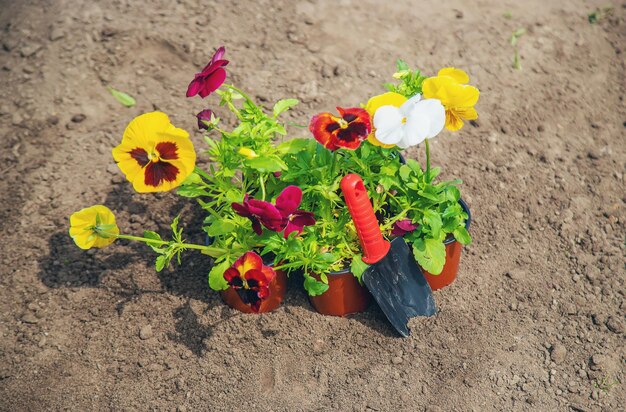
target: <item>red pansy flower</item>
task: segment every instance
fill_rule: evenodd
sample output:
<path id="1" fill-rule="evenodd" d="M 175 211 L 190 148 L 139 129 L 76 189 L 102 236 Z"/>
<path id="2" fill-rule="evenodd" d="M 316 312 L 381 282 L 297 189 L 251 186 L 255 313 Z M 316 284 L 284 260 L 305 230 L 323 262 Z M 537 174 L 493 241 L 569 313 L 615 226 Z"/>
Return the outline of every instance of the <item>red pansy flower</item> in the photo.
<path id="1" fill-rule="evenodd" d="M 279 210 L 274 205 L 269 202 L 252 199 L 246 194 L 243 203 L 232 203 L 231 205 L 236 213 L 251 220 L 253 229 L 257 235 L 262 235 L 262 225 L 271 230 L 278 232 L 284 228 L 283 221 L 283 217 Z"/>
<path id="2" fill-rule="evenodd" d="M 224 272 L 224 278 L 230 286 L 236 290 L 243 302 L 251 307 L 254 312 L 258 312 L 260 308 L 262 301 L 268 297 L 270 292 L 269 285 L 276 275 L 275 271 L 271 267 L 263 265 L 262 257 L 251 251 L 246 253 L 235 261 L 233 265 Z"/>
<path id="3" fill-rule="evenodd" d="M 360 108 L 351 108 L 345 109 L 337 107 L 340 117 L 336 117 L 330 113 L 321 113 L 313 117 L 310 123 L 309 128 L 315 139 L 327 148 L 333 151 L 341 148 L 345 148 L 353 150 L 359 147 L 362 141 L 367 138 L 371 131 L 371 120 L 367 110 Z"/>
<path id="4" fill-rule="evenodd" d="M 302 191 L 299 187 L 291 185 L 285 188 L 276 199 L 276 207 L 280 212 L 283 218 L 283 223 L 285 228 L 284 233 L 284 237 L 287 238 L 290 233 L 295 231 L 299 234 L 303 231 L 303 227 L 315 224 L 314 213 L 296 209 L 300 206 L 302 199 Z"/>
<path id="5" fill-rule="evenodd" d="M 391 235 L 396 236 L 402 236 L 413 231 L 419 226 L 414 224 L 408 219 L 404 219 L 395 222 L 393 228 Z"/>
<path id="6" fill-rule="evenodd" d="M 203 98 L 216 90 L 224 83 L 226 76 L 226 72 L 224 68 L 230 61 L 222 59 L 225 53 L 225 49 L 223 45 L 216 51 L 211 60 L 200 73 L 195 74 L 194 80 L 192 80 L 188 87 L 186 94 L 187 97 L 191 97 L 198 94 Z"/>

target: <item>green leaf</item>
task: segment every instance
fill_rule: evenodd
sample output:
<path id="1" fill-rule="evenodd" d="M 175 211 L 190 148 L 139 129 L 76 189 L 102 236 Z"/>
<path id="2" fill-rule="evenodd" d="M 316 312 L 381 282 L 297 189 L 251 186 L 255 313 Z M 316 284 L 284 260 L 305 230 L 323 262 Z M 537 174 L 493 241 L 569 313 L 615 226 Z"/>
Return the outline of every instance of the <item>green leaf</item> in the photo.
<path id="1" fill-rule="evenodd" d="M 458 202 L 460 198 L 460 193 L 459 189 L 453 186 L 450 186 L 446 188 L 446 196 L 448 200 L 454 202 Z"/>
<path id="2" fill-rule="evenodd" d="M 233 232 L 236 226 L 233 222 L 225 220 L 217 220 L 211 224 L 207 230 L 208 236 L 218 236 Z"/>
<path id="3" fill-rule="evenodd" d="M 402 165 L 399 171 L 401 179 L 406 182 L 409 181 L 409 178 L 411 174 L 412 170 L 408 165 Z"/>
<path id="4" fill-rule="evenodd" d="M 289 154 L 294 154 L 310 148 L 312 139 L 298 138 L 288 140 L 280 144 L 277 148 L 280 153 Z"/>
<path id="5" fill-rule="evenodd" d="M 288 169 L 286 165 L 282 160 L 276 156 L 262 156 L 257 158 L 248 159 L 244 162 L 245 165 L 262 173 L 272 173 Z"/>
<path id="6" fill-rule="evenodd" d="M 440 274 L 445 263 L 446 257 L 446 251 L 444 243 L 437 239 L 426 238 L 428 239 L 417 239 L 413 244 L 413 252 L 416 259 L 420 266 L 431 274 L 436 275 Z"/>
<path id="7" fill-rule="evenodd" d="M 307 291 L 310 296 L 317 296 L 322 294 L 328 290 L 329 286 L 326 284 L 317 280 L 311 276 L 305 273 L 304 278 L 305 278 L 304 283 L 304 287 Z"/>
<path id="8" fill-rule="evenodd" d="M 420 164 L 416 160 L 412 159 L 408 159 L 406 160 L 406 164 L 411 170 L 415 171 L 418 175 L 422 172 Z"/>
<path id="9" fill-rule="evenodd" d="M 213 266 L 209 273 L 209 285 L 212 289 L 217 291 L 226 289 L 229 287 L 228 284 L 224 278 L 224 273 L 230 266 L 229 261 L 224 261 L 219 264 Z"/>
<path id="10" fill-rule="evenodd" d="M 439 201 L 439 196 L 435 188 L 431 186 L 427 186 L 422 190 L 418 190 L 418 194 L 430 200 L 437 202 Z"/>
<path id="11" fill-rule="evenodd" d="M 117 90 L 110 86 L 106 87 L 116 100 L 126 107 L 131 107 L 135 105 L 136 104 L 136 100 L 134 98 L 127 94 L 118 90 Z"/>
<path id="12" fill-rule="evenodd" d="M 455 229 L 453 233 L 456 240 L 460 243 L 464 245 L 466 245 L 470 244 L 472 240 L 471 237 L 468 232 L 464 226 L 462 226 Z"/>
<path id="13" fill-rule="evenodd" d="M 361 253 L 357 255 L 354 255 L 354 256 L 351 263 L 351 271 L 354 276 L 361 282 L 361 279 L 362 275 L 369 266 L 369 265 L 364 262 L 363 262 Z"/>
<path id="14" fill-rule="evenodd" d="M 167 259 L 165 255 L 160 255 L 156 258 L 155 267 L 155 268 L 157 272 L 161 272 L 168 263 Z"/>
<path id="15" fill-rule="evenodd" d="M 280 100 L 274 105 L 273 110 L 274 117 L 278 117 L 280 114 L 288 110 L 292 107 L 298 104 L 300 102 L 296 99 L 282 99 L 284 100 Z"/>
<path id="16" fill-rule="evenodd" d="M 177 190 L 176 193 L 182 197 L 193 198 L 201 196 L 209 196 L 208 192 L 195 184 L 190 184 L 186 185 L 182 184 Z"/>
<path id="17" fill-rule="evenodd" d="M 424 212 L 424 219 L 423 217 L 424 224 L 430 228 L 430 232 L 433 238 L 440 238 L 440 231 L 443 225 L 441 217 L 436 211 L 432 210 L 428 210 Z"/>
<path id="18" fill-rule="evenodd" d="M 145 238 L 160 241 L 162 240 L 159 234 L 153 231 L 145 230 L 143 236 Z M 160 253 L 163 251 L 162 244 L 159 242 L 146 242 L 147 245 L 152 248 L 155 252 Z"/>
<path id="19" fill-rule="evenodd" d="M 404 61 L 400 59 L 398 59 L 396 63 L 397 69 L 397 71 L 405 71 L 410 69 L 408 64 Z"/>

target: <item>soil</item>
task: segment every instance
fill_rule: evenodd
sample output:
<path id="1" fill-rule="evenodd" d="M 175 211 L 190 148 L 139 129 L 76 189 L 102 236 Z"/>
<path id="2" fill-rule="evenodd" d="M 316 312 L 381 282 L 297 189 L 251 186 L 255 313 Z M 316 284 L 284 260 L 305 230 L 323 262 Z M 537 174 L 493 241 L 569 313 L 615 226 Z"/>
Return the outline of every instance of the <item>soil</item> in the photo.
<path id="1" fill-rule="evenodd" d="M 623 410 L 625 403 L 625 245 L 626 199 L 625 2 L 614 1 L 612 10 L 592 25 L 587 16 L 606 0 L 453 1 L 259 1 L 0 0 L 0 175 L 0 225 L 2 236 L 0 290 L 0 410 L 96 410 L 433 411 L 568 411 Z M 156 109 L 168 112 L 174 124 L 190 131 L 197 148 L 205 147 L 193 116 L 205 107 L 219 109 L 216 97 L 185 99 L 187 83 L 220 44 L 227 47 L 229 78 L 268 105 L 284 97 L 298 97 L 303 103 L 288 116 L 301 125 L 317 112 L 357 104 L 382 91 L 400 57 L 432 74 L 449 64 L 466 69 L 482 93 L 477 108 L 481 117 L 457 134 L 443 133 L 433 143 L 434 164 L 442 166 L 444 178 L 463 177 L 463 196 L 471 207 L 473 244 L 465 249 L 457 282 L 435 293 L 439 315 L 411 321 L 411 338 L 397 338 L 376 306 L 349 318 L 324 317 L 313 310 L 297 278 L 290 279 L 286 301 L 275 313 L 247 316 L 226 307 L 206 283 L 210 260 L 192 252 L 182 265 L 156 274 L 148 248 L 120 241 L 105 250 L 80 251 L 68 236 L 68 217 L 75 210 L 102 203 L 114 210 L 122 230 L 130 234 L 150 229 L 166 233 L 168 222 L 180 212 L 189 240 L 202 241 L 197 206 L 172 194 L 142 195 L 134 193 L 113 162 L 110 151 L 120 140 L 125 126 L 135 115 Z M 107 84 L 137 97 L 137 106 L 126 109 L 110 96 Z M 527 31 L 518 41 L 521 69 L 514 69 L 510 33 L 522 27 Z M 423 147 L 407 151 L 407 157 L 423 159 Z"/>

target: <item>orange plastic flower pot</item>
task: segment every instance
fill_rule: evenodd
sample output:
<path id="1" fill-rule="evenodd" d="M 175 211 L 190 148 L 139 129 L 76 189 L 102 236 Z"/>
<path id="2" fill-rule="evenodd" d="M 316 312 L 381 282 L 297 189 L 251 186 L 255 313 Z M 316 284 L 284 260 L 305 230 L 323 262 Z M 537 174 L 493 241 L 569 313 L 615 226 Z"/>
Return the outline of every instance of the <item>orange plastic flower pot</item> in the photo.
<path id="1" fill-rule="evenodd" d="M 273 311 L 279 307 L 284 298 L 287 285 L 287 274 L 282 270 L 275 270 L 276 275 L 269 285 L 270 293 L 268 297 L 261 303 L 259 311 L 257 313 L 263 313 Z M 236 290 L 232 288 L 229 288 L 220 292 L 222 299 L 227 305 L 244 313 L 255 313 L 252 309 L 251 307 L 243 302 Z"/>
<path id="2" fill-rule="evenodd" d="M 369 304 L 371 296 L 366 287 L 360 284 L 356 277 L 347 269 L 345 270 L 328 274 L 328 281 L 329 289 L 323 294 L 316 296 L 309 296 L 309 299 L 314 308 L 321 314 L 333 316 L 342 316 L 365 311 Z M 313 277 L 320 281 L 319 275 L 312 274 Z"/>
<path id="3" fill-rule="evenodd" d="M 446 249 L 446 260 L 441 273 L 438 275 L 434 275 L 426 271 L 422 268 L 424 275 L 432 290 L 437 290 L 449 285 L 456 279 L 462 250 L 462 245 L 453 238 L 449 238 L 444 241 Z M 468 205 L 461 199 L 459 202 L 468 216 L 466 223 L 466 228 L 468 231 L 471 221 L 471 215 Z"/>

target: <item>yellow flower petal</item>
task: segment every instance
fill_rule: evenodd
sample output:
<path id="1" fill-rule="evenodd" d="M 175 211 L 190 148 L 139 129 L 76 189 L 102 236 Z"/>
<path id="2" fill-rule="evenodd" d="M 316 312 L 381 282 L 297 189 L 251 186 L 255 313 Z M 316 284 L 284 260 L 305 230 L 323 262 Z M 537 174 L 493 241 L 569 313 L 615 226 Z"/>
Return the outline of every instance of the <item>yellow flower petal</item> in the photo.
<path id="1" fill-rule="evenodd" d="M 447 129 L 451 131 L 457 131 L 462 128 L 464 124 L 461 118 L 457 116 L 455 112 L 452 110 L 446 110 L 446 121 L 445 125 L 446 129 Z"/>
<path id="2" fill-rule="evenodd" d="M 469 76 L 463 70 L 451 67 L 441 69 L 438 73 L 438 76 L 446 76 L 451 77 L 455 81 L 460 84 L 467 84 L 469 81 Z"/>
<path id="3" fill-rule="evenodd" d="M 255 158 L 259 156 L 258 155 L 253 149 L 243 147 L 238 150 L 238 154 L 239 154 L 249 159 Z"/>
<path id="4" fill-rule="evenodd" d="M 368 103 L 366 104 L 365 108 L 373 119 L 375 112 L 381 107 L 390 105 L 396 107 L 402 106 L 408 99 L 400 94 L 393 92 L 388 92 L 383 94 L 375 96 L 369 99 Z M 391 148 L 397 146 L 394 144 L 385 144 L 377 140 L 375 136 L 375 131 L 372 127 L 372 131 L 367 139 L 372 145 L 387 148 Z"/>
<path id="5" fill-rule="evenodd" d="M 76 212 L 70 216 L 70 228 L 69 233 L 77 246 L 83 249 L 89 249 L 93 247 L 100 248 L 107 246 L 115 241 L 115 235 L 119 234 L 119 229 L 115 222 L 115 218 L 111 210 L 104 206 L 100 205 L 96 205 Z M 102 231 L 111 234 L 111 236 L 103 236 Z"/>
<path id="6" fill-rule="evenodd" d="M 403 103 L 407 101 L 407 98 L 397 93 L 393 92 L 388 92 L 383 94 L 375 96 L 369 99 L 365 107 L 366 111 L 373 117 L 377 109 L 383 106 L 390 105 L 396 107 L 400 107 Z"/>
<path id="7" fill-rule="evenodd" d="M 462 108 L 457 108 L 453 109 L 456 115 L 464 120 L 474 120 L 478 118 L 478 115 L 476 110 L 472 107 L 460 107 Z"/>
<path id="8" fill-rule="evenodd" d="M 477 102 L 479 98 L 479 90 L 473 86 L 456 84 L 452 86 L 449 90 L 447 90 L 448 95 L 447 104 L 443 104 L 447 107 L 470 107 L 474 106 Z"/>

